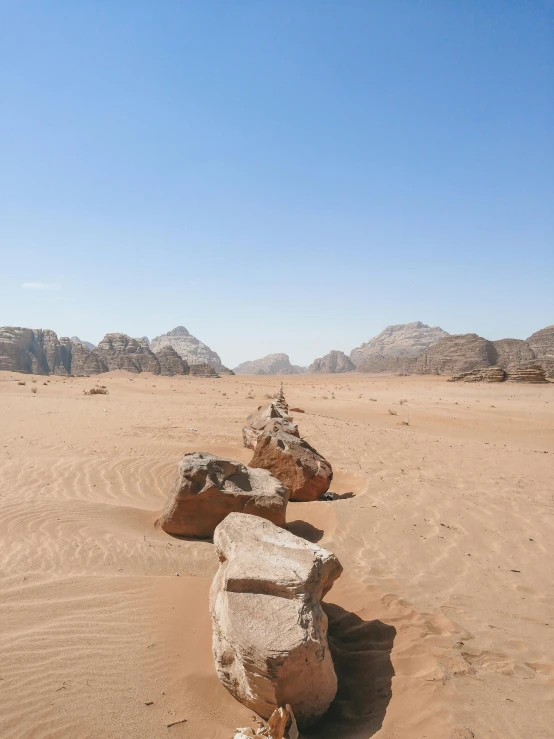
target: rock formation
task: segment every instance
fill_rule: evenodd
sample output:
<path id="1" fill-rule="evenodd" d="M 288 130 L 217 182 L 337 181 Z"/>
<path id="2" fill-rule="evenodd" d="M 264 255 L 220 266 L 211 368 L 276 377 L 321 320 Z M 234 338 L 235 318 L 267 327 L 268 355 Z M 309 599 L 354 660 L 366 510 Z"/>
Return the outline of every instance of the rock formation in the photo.
<path id="1" fill-rule="evenodd" d="M 494 366 L 481 369 L 477 369 L 462 373 L 454 376 L 448 380 L 454 382 L 458 381 L 467 382 L 502 382 L 506 380 L 506 374 L 505 370 L 498 366 Z"/>
<path id="2" fill-rule="evenodd" d="M 297 437 L 299 436 L 298 427 L 293 421 L 289 413 L 282 387 L 279 393 L 274 400 L 260 407 L 247 418 L 247 425 L 242 429 L 244 446 L 253 450 L 256 448 L 257 440 L 263 430 L 267 430 L 272 432 L 283 431 Z"/>
<path id="3" fill-rule="evenodd" d="M 283 375 L 300 374 L 304 372 L 304 368 L 291 364 L 289 356 L 283 353 L 277 353 L 268 355 L 260 359 L 244 362 L 233 369 L 236 375 Z"/>
<path id="4" fill-rule="evenodd" d="M 399 371 L 410 369 L 410 360 L 414 359 L 431 346 L 449 334 L 437 326 L 431 327 L 419 321 L 410 323 L 388 326 L 378 335 L 351 352 L 350 358 L 358 370 L 370 372 Z"/>
<path id="5" fill-rule="evenodd" d="M 217 525 L 231 512 L 240 512 L 268 519 L 278 526 L 284 526 L 289 490 L 267 471 L 260 469 L 249 469 L 240 463 L 205 453 L 196 452 L 184 455 L 178 467 L 178 477 L 159 521 L 162 529 L 171 534 L 202 538 L 211 537 Z"/>
<path id="6" fill-rule="evenodd" d="M 190 370 L 188 365 L 170 345 L 167 345 L 162 347 L 156 355 L 160 368 L 160 374 L 163 375 L 169 376 L 189 374 Z"/>
<path id="7" fill-rule="evenodd" d="M 341 351 L 333 350 L 322 358 L 316 359 L 310 366 L 308 372 L 311 373 L 338 373 L 351 372 L 356 370 L 356 367 L 349 357 Z"/>
<path id="8" fill-rule="evenodd" d="M 235 376 L 235 372 L 232 370 L 224 366 L 223 365 L 219 371 L 219 374 L 222 375 Z"/>
<path id="9" fill-rule="evenodd" d="M 0 370 L 24 372 L 42 375 L 50 374 L 65 375 L 69 374 L 69 367 L 65 364 L 61 345 L 56 334 L 52 330 L 32 329 L 17 327 L 1 327 L 0 332 Z"/>
<path id="10" fill-rule="evenodd" d="M 82 340 L 78 337 L 77 336 L 73 336 L 69 339 L 72 343 L 76 344 L 80 344 L 90 351 L 92 351 L 95 347 L 95 345 L 90 342 Z"/>
<path id="11" fill-rule="evenodd" d="M 545 371 L 546 377 L 554 378 L 554 324 L 542 329 L 534 333 L 526 340 L 533 352 L 535 357 L 539 362 Z"/>
<path id="12" fill-rule="evenodd" d="M 68 366 L 71 374 L 77 377 L 96 375 L 108 371 L 108 367 L 94 351 L 89 351 L 82 342 L 76 343 L 66 337 L 61 337 L 60 342 L 64 353 L 67 358 Z"/>
<path id="13" fill-rule="evenodd" d="M 508 371 L 507 379 L 511 382 L 539 383 L 543 383 L 547 382 L 544 369 L 540 364 L 536 364 L 523 367 L 515 368 Z"/>
<path id="14" fill-rule="evenodd" d="M 189 367 L 191 375 L 199 377 L 209 377 L 218 378 L 220 374 L 218 374 L 213 366 L 207 363 L 203 363 L 201 364 L 191 364 Z"/>
<path id="15" fill-rule="evenodd" d="M 145 372 L 160 373 L 160 365 L 154 353 L 146 346 L 142 345 L 135 339 L 121 333 L 111 333 L 105 335 L 101 342 L 95 348 L 94 352 L 107 367 L 109 371 L 118 370 L 124 370 L 135 373 Z"/>
<path id="16" fill-rule="evenodd" d="M 268 470 L 290 490 L 290 501 L 311 501 L 319 499 L 329 488 L 333 475 L 332 468 L 328 461 L 304 440 L 284 431 L 272 431 L 266 430 L 261 432 L 257 439 L 253 457 L 249 464 L 253 468 L 262 468 Z"/>
<path id="17" fill-rule="evenodd" d="M 210 609 L 213 631 L 213 650 L 219 679 L 235 698 L 267 720 L 278 707 L 290 705 L 300 728 L 309 726 L 325 713 L 337 691 L 337 680 L 327 640 L 327 618 L 321 606 L 322 598 L 342 572 L 342 567 L 333 554 L 260 518 L 232 512 L 215 530 L 214 540 L 220 563 L 210 591 Z"/>
<path id="18" fill-rule="evenodd" d="M 222 369 L 222 363 L 218 354 L 210 349 L 207 345 L 201 342 L 189 333 L 189 332 L 184 326 L 178 326 L 167 333 L 153 338 L 150 343 L 150 347 L 153 352 L 158 353 L 163 346 L 172 346 L 175 351 L 187 362 L 189 366 L 209 364 L 217 373 Z"/>
<path id="19" fill-rule="evenodd" d="M 527 342 L 517 339 L 512 339 L 508 338 L 494 341 L 492 342 L 496 351 L 496 364 L 505 370 L 520 366 L 531 361 L 535 358 L 535 354 Z"/>
<path id="20" fill-rule="evenodd" d="M 442 339 L 428 349 L 415 360 L 415 371 L 424 374 L 446 374 L 455 375 L 475 369 L 493 366 L 496 362 L 497 354 L 493 343 L 475 334 L 450 335 Z"/>

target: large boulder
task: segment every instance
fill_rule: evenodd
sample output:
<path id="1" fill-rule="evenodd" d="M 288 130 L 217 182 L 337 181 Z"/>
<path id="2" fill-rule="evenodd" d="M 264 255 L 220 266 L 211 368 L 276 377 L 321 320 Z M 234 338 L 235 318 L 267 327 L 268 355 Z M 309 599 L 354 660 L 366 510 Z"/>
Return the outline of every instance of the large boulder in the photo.
<path id="1" fill-rule="evenodd" d="M 244 446 L 254 450 L 256 446 L 258 438 L 262 431 L 267 430 L 275 432 L 278 431 L 283 431 L 298 437 L 299 435 L 298 426 L 293 421 L 289 413 L 288 408 L 283 392 L 282 387 L 277 396 L 270 402 L 260 407 L 247 418 L 247 424 L 242 430 Z"/>
<path id="2" fill-rule="evenodd" d="M 278 526 L 284 526 L 289 493 L 288 489 L 267 471 L 260 469 L 248 469 L 241 463 L 218 457 L 209 453 L 197 452 L 184 455 L 178 467 L 178 477 L 159 521 L 162 529 L 171 534 L 202 538 L 211 538 L 217 525 L 231 512 L 241 512 L 268 519 Z"/>
<path id="3" fill-rule="evenodd" d="M 262 519 L 233 512 L 216 529 L 214 538 L 220 565 L 211 587 L 210 604 L 213 632 L 213 648 L 217 672 L 222 683 L 236 699 L 267 720 L 278 707 L 290 705 L 300 727 L 308 726 L 324 714 L 336 695 L 337 680 L 327 640 L 327 618 L 321 606 L 321 599 L 341 574 L 342 568 L 335 555 Z"/>
<path id="4" fill-rule="evenodd" d="M 332 468 L 329 462 L 304 440 L 284 431 L 273 432 L 265 429 L 258 436 L 253 458 L 249 464 L 251 468 L 262 468 L 268 471 L 290 489 L 290 501 L 311 501 L 319 499 L 329 488 L 333 475 Z"/>
<path id="5" fill-rule="evenodd" d="M 321 358 L 315 360 L 310 366 L 308 372 L 311 373 L 342 373 L 355 371 L 356 367 L 352 361 L 344 352 L 336 350 L 332 350 L 328 354 Z"/>
<path id="6" fill-rule="evenodd" d="M 512 339 L 508 338 L 494 341 L 493 344 L 497 353 L 497 357 L 496 362 L 502 369 L 507 370 L 520 366 L 533 360 L 535 355 L 529 344 L 525 341 L 518 339 Z"/>

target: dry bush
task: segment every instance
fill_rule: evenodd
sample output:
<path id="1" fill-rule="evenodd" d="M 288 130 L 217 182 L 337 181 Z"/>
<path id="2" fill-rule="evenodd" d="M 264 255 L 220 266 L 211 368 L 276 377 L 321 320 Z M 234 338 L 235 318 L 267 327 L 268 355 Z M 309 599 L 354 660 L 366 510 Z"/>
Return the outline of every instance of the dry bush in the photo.
<path id="1" fill-rule="evenodd" d="M 389 414 L 394 415 L 392 416 L 396 416 L 397 415 L 397 411 L 389 408 L 388 410 Z"/>
<path id="2" fill-rule="evenodd" d="M 84 391 L 82 392 L 86 395 L 105 395 L 109 394 L 109 393 L 106 387 L 102 386 L 103 387 L 94 387 L 92 388 L 88 391 Z"/>
<path id="3" fill-rule="evenodd" d="M 377 402 L 377 398 L 371 397 L 368 399 L 372 402 Z"/>
<path id="4" fill-rule="evenodd" d="M 27 384 L 26 383 L 25 381 L 20 381 L 16 384 L 23 386 Z"/>
<path id="5" fill-rule="evenodd" d="M 399 402 L 400 405 L 402 405 L 408 402 L 408 400 L 406 399 L 401 399 Z"/>
<path id="6" fill-rule="evenodd" d="M 36 387 L 32 387 L 31 390 L 32 393 L 37 393 L 37 389 Z"/>

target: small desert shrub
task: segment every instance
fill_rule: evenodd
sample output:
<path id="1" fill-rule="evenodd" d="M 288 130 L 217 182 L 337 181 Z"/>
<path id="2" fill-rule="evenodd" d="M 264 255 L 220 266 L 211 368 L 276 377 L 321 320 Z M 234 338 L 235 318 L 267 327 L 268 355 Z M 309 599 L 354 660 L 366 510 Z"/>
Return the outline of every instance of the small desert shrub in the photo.
<path id="1" fill-rule="evenodd" d="M 409 418 L 402 421 L 401 422 L 402 425 L 409 426 L 410 424 L 410 420 Z"/>
<path id="2" fill-rule="evenodd" d="M 36 387 L 32 387 L 31 390 L 32 393 L 37 393 L 37 389 Z"/>
<path id="3" fill-rule="evenodd" d="M 377 402 L 377 398 L 374 398 L 372 397 L 368 399 L 372 402 Z"/>
<path id="4" fill-rule="evenodd" d="M 397 415 L 397 411 L 389 408 L 388 410 L 389 414 L 394 415 L 392 416 L 396 416 Z"/>
<path id="5" fill-rule="evenodd" d="M 27 384 L 26 383 L 25 381 L 20 381 L 16 384 L 23 386 Z"/>
<path id="6" fill-rule="evenodd" d="M 47 384 L 47 382 L 43 382 L 43 385 L 46 386 Z"/>
<path id="7" fill-rule="evenodd" d="M 408 402 L 407 399 L 401 399 L 399 402 L 400 405 L 402 405 Z"/>
<path id="8" fill-rule="evenodd" d="M 88 391 L 84 391 L 82 392 L 86 395 L 105 395 L 109 394 L 109 393 L 106 387 L 93 387 Z"/>

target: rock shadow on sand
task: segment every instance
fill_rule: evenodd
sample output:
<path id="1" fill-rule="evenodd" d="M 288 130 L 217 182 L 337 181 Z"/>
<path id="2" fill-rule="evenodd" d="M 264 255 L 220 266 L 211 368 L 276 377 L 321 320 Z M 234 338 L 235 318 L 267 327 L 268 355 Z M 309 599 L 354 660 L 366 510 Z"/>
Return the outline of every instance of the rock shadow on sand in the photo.
<path id="1" fill-rule="evenodd" d="M 286 527 L 291 533 L 312 543 L 316 543 L 320 541 L 324 535 L 324 531 L 303 520 L 294 520 L 296 521 L 288 522 Z"/>
<path id="2" fill-rule="evenodd" d="M 395 628 L 378 620 L 365 621 L 357 615 L 334 604 L 324 602 L 323 606 L 329 620 L 328 639 L 338 679 L 338 689 L 336 697 L 325 716 L 305 733 L 306 738 L 321 739 L 368 739 L 376 734 L 382 726 L 392 694 L 392 679 L 395 673 L 390 658 L 396 632 Z"/>

